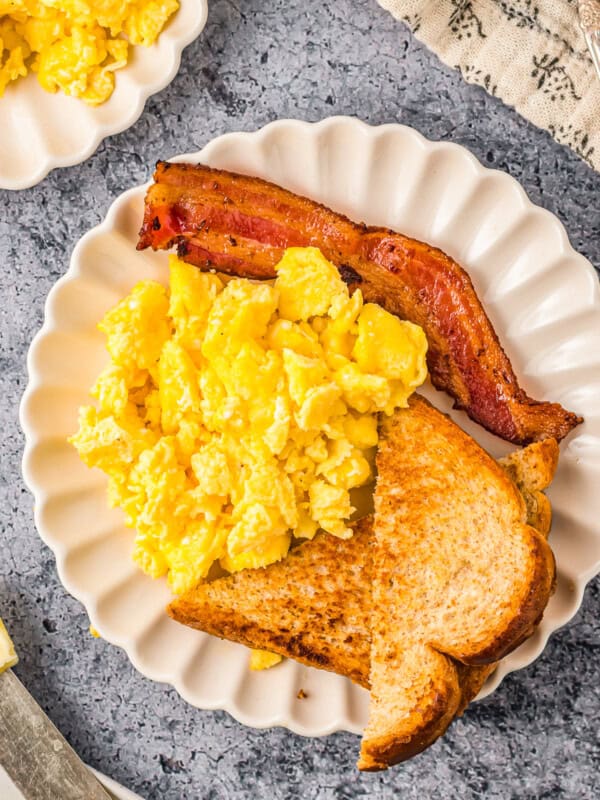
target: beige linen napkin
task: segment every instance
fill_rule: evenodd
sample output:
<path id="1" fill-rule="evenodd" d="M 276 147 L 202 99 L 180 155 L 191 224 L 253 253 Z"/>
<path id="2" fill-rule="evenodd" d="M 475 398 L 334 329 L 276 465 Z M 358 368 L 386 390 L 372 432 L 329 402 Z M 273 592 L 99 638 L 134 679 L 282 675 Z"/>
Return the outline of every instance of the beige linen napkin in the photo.
<path id="1" fill-rule="evenodd" d="M 570 147 L 593 167 L 600 172 L 600 86 L 579 24 L 576 0 L 377 0 L 382 6 L 408 25 L 416 36 L 450 66 L 460 70 L 466 81 L 482 86 L 491 94 L 498 97 L 536 125 L 550 131 L 556 140 Z"/>

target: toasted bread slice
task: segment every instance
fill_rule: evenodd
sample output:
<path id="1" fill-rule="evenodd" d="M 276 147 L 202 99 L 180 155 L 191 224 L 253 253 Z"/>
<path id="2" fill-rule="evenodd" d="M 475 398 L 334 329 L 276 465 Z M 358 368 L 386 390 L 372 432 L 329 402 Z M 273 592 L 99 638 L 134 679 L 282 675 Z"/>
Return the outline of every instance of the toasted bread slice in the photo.
<path id="1" fill-rule="evenodd" d="M 168 608 L 169 614 L 179 622 L 226 639 L 293 658 L 303 663 L 343 674 L 365 687 L 369 687 L 370 637 L 369 633 L 371 553 L 369 544 L 372 532 L 371 517 L 354 524 L 354 537 L 344 541 L 323 533 L 293 549 L 284 560 L 266 568 L 242 571 L 198 586 L 172 602 Z"/>
<path id="2" fill-rule="evenodd" d="M 550 533 L 552 514 L 550 501 L 543 492 L 552 482 L 558 464 L 559 450 L 556 440 L 547 439 L 532 444 L 525 448 L 514 452 L 498 461 L 518 487 L 526 503 L 527 515 L 527 523 L 545 537 Z M 459 715 L 463 712 L 472 699 L 476 697 L 491 673 L 495 670 L 497 663 L 481 666 L 466 666 L 456 661 L 462 693 L 462 701 Z"/>
<path id="3" fill-rule="evenodd" d="M 546 439 L 523 449 L 515 451 L 498 462 L 508 474 L 519 489 L 525 499 L 527 511 L 527 522 L 546 537 L 549 533 L 551 525 L 551 505 L 543 490 L 549 486 L 553 478 L 558 462 L 559 451 L 557 443 L 554 439 Z"/>
<path id="4" fill-rule="evenodd" d="M 378 474 L 375 507 L 371 619 L 371 698 L 369 720 L 362 741 L 359 769 L 381 770 L 422 750 L 442 734 L 461 708 L 462 696 L 456 661 L 469 665 L 486 665 L 500 659 L 530 635 L 541 617 L 554 585 L 554 557 L 544 537 L 527 523 L 527 510 L 524 498 L 505 470 L 449 419 L 419 396 L 412 396 L 409 410 L 384 420 L 377 458 Z"/>
<path id="5" fill-rule="evenodd" d="M 185 624 L 249 646 L 273 651 L 310 665 L 339 672 L 365 687 L 370 688 L 371 635 L 372 535 L 371 519 L 366 519 L 356 524 L 353 538 L 344 542 L 323 533 L 294 549 L 284 561 L 264 569 L 244 571 L 200 586 L 171 603 L 168 610 L 172 617 Z M 555 469 L 558 450 L 555 440 L 546 440 L 514 453 L 506 459 L 506 469 L 517 479 L 523 496 L 538 494 L 550 483 Z M 447 703 L 447 713 L 437 717 L 434 728 L 413 737 L 412 747 L 416 752 L 440 734 L 455 713 L 460 713 L 478 692 L 495 665 L 469 666 L 454 662 L 454 675 L 449 668 L 454 686 L 451 703 Z M 537 509 L 544 504 L 526 502 L 529 525 L 547 527 L 548 517 L 546 511 L 539 517 Z M 384 492 L 384 481 L 379 481 L 378 494 Z M 416 413 L 411 409 L 401 414 Z M 436 411 L 437 418 L 446 419 Z"/>

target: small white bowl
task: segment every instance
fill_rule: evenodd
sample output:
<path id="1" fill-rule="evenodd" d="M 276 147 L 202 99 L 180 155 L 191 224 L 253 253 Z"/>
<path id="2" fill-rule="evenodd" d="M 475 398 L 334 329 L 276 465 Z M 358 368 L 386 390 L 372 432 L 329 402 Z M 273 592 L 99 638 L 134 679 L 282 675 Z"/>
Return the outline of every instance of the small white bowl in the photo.
<path id="1" fill-rule="evenodd" d="M 264 177 L 365 222 L 391 227 L 442 248 L 467 268 L 526 391 L 538 399 L 557 400 L 586 419 L 562 444 L 559 468 L 549 494 L 555 511 L 550 540 L 557 558 L 558 585 L 535 635 L 502 662 L 480 695 L 490 693 L 507 673 L 530 663 L 541 653 L 549 635 L 573 617 L 579 607 L 585 585 L 600 570 L 600 288 L 593 267 L 571 248 L 562 225 L 552 214 L 533 205 L 515 180 L 503 173 L 483 168 L 466 149 L 452 144 L 429 142 L 412 129 L 397 125 L 370 127 L 351 118 L 334 118 L 315 124 L 284 120 L 252 133 L 233 133 L 217 138 L 198 153 L 179 158 Z M 366 721 L 368 694 L 345 678 L 288 661 L 262 674 L 248 671 L 248 650 L 178 625 L 165 614 L 169 593 L 165 580 L 154 581 L 140 573 L 130 559 L 133 533 L 124 527 L 120 512 L 107 509 L 105 477 L 85 467 L 65 438 L 77 428 L 77 408 L 88 401 L 88 389 L 107 360 L 103 336 L 95 329 L 100 318 L 142 278 L 167 279 L 167 254 L 135 251 L 146 186 L 131 189 L 116 200 L 103 223 L 84 236 L 75 248 L 67 274 L 54 286 L 48 298 L 44 325 L 32 344 L 28 357 L 29 383 L 21 407 L 21 423 L 26 437 L 23 474 L 35 497 L 35 519 L 40 534 L 56 555 L 59 574 L 66 589 L 85 605 L 92 622 L 104 638 L 124 648 L 138 670 L 151 679 L 172 684 L 187 701 L 201 708 L 225 709 L 242 722 L 257 727 L 281 725 L 304 735 L 321 735 L 340 729 L 360 732 Z M 431 390 L 427 395 L 496 457 L 513 449 L 453 409 L 447 395 Z M 300 687 L 308 696 L 297 700 Z"/>
<path id="2" fill-rule="evenodd" d="M 165 87 L 174 77 L 179 67 L 183 49 L 197 37 L 205 26 L 208 12 L 207 0 L 180 0 L 180 8 L 168 22 L 155 44 L 147 48 L 139 46 L 131 47 L 131 57 L 127 66 L 116 72 L 116 87 L 110 98 L 103 104 L 93 107 L 60 92 L 53 94 L 43 91 L 34 73 L 12 83 L 0 100 L 0 189 L 25 189 L 39 183 L 52 169 L 81 163 L 94 153 L 104 138 L 129 128 L 140 116 L 148 98 Z"/>

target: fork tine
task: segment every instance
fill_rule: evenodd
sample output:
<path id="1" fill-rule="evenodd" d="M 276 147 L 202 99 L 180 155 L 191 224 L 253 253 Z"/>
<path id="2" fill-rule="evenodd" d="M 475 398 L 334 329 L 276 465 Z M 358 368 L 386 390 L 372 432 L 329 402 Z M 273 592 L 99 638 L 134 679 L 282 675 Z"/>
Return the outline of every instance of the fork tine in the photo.
<path id="1" fill-rule="evenodd" d="M 600 79 L 600 2 L 597 0 L 580 0 L 578 8 L 581 27 L 598 76 Z"/>

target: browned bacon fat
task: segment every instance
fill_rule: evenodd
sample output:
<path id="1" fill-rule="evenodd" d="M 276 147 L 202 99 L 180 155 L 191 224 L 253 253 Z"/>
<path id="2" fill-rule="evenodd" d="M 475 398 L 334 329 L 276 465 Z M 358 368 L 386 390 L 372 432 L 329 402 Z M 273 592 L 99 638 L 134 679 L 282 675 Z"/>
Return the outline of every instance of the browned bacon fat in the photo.
<path id="1" fill-rule="evenodd" d="M 511 365 L 465 271 L 442 251 L 389 230 L 355 223 L 321 205 L 263 180 L 197 165 L 159 162 L 145 201 L 145 214 L 137 248 L 167 249 L 177 245 L 179 257 L 203 269 L 214 268 L 225 273 L 256 279 L 274 278 L 274 268 L 287 246 L 316 246 L 335 264 L 351 290 L 360 287 L 366 301 L 379 303 L 389 311 L 424 328 L 429 344 L 428 365 L 433 384 L 453 396 L 457 408 L 464 409 L 471 418 L 504 439 L 520 445 L 550 437 L 561 440 L 582 420 L 558 404 L 533 400 L 520 388 Z"/>

